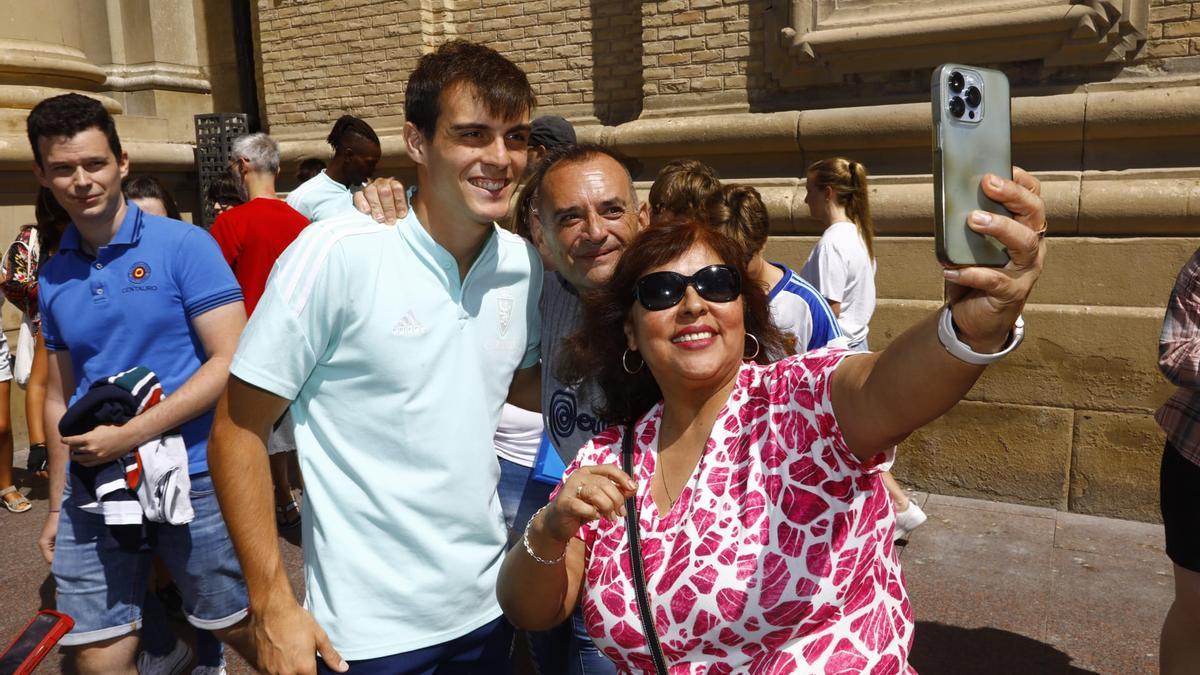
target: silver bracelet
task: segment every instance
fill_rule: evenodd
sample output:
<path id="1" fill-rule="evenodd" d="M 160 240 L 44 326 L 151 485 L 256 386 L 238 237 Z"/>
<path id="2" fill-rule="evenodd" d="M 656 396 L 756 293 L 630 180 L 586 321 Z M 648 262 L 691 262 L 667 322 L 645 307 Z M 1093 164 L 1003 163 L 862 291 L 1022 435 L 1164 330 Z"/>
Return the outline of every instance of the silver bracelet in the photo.
<path id="1" fill-rule="evenodd" d="M 547 504 L 538 510 L 530 519 L 526 527 L 522 537 L 522 541 L 527 554 L 534 560 L 540 564 L 548 566 L 558 564 L 564 560 L 566 553 L 566 548 L 559 557 L 553 560 L 549 560 L 542 558 L 535 553 L 532 548 L 529 539 L 529 532 L 535 519 L 545 511 L 551 504 Z"/>
<path id="2" fill-rule="evenodd" d="M 948 303 L 940 312 L 938 324 L 938 338 L 942 345 L 950 355 L 968 364 L 985 366 L 1000 360 L 1017 348 L 1022 342 L 1025 334 L 1023 317 L 1018 316 L 1005 346 L 1001 351 L 989 354 L 983 354 L 976 352 L 959 339 L 954 328 L 951 307 Z"/>

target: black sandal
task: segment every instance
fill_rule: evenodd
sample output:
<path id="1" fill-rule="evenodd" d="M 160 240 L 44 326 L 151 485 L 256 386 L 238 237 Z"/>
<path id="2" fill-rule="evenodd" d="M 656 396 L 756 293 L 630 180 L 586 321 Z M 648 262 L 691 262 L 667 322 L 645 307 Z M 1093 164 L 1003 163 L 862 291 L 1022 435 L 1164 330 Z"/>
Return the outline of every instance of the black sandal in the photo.
<path id="1" fill-rule="evenodd" d="M 34 473 L 42 473 L 48 471 L 48 454 L 47 447 L 44 443 L 30 444 L 26 466 L 27 470 Z"/>

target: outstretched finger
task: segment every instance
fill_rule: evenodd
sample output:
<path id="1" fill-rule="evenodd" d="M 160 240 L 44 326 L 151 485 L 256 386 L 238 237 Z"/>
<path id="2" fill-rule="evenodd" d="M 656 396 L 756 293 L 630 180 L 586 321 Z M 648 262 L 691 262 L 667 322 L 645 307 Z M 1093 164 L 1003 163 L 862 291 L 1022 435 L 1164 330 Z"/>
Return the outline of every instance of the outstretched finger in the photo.
<path id="1" fill-rule="evenodd" d="M 606 478 L 612 482 L 621 493 L 625 497 L 633 495 L 637 489 L 637 484 L 631 477 L 615 464 L 604 464 L 590 467 L 592 475 Z"/>
<path id="2" fill-rule="evenodd" d="M 976 266 L 945 271 L 954 285 L 962 288 L 979 290 L 1002 305 L 1019 299 L 1019 294 L 1014 287 L 1013 279 L 1001 269 Z"/>
<path id="3" fill-rule="evenodd" d="M 1023 223 L 1001 215 L 983 211 L 973 211 L 968 220 L 968 225 L 974 231 L 994 238 L 1004 245 L 1013 264 L 1022 268 L 1032 266 L 1036 263 L 1041 246 L 1042 236 L 1041 231 L 1031 229 Z"/>
<path id="4" fill-rule="evenodd" d="M 371 202 L 372 214 L 376 221 L 391 225 L 395 223 L 396 219 L 393 190 L 391 183 L 387 180 L 376 179 L 370 183 L 365 191 L 371 189 L 368 198 Z"/>
<path id="5" fill-rule="evenodd" d="M 405 217 L 408 211 L 407 194 L 404 186 L 402 182 L 395 178 L 384 179 L 387 183 L 392 196 L 391 203 L 384 205 L 385 214 L 390 216 L 389 224 L 393 224 L 395 220 Z"/>
<path id="6" fill-rule="evenodd" d="M 1013 166 L 1013 181 L 1020 185 L 1034 194 L 1041 197 L 1041 185 L 1039 180 L 1021 167 Z"/>
<path id="7" fill-rule="evenodd" d="M 576 492 L 572 487 L 572 493 L 565 499 L 560 499 L 556 507 L 561 514 L 569 518 L 585 523 L 598 519 L 602 515 L 592 503 L 584 499 L 579 496 L 583 491 Z"/>
<path id="8" fill-rule="evenodd" d="M 987 197 L 1000 204 L 1011 213 L 1013 218 L 1025 226 L 1036 231 L 1045 228 L 1045 205 L 1040 195 L 1030 187 L 1036 188 L 1040 192 L 1040 183 L 1024 172 L 1020 172 L 1029 186 L 991 174 L 985 175 L 981 182 L 981 187 Z"/>
<path id="9" fill-rule="evenodd" d="M 355 209 L 361 213 L 370 215 L 378 221 L 381 215 L 377 216 L 373 210 L 367 195 L 367 189 L 365 188 L 352 194 L 352 201 Z"/>
<path id="10" fill-rule="evenodd" d="M 322 659 L 328 667 L 336 672 L 345 672 L 349 670 L 349 664 L 344 660 L 333 646 L 326 633 L 320 626 L 315 626 L 316 634 L 316 647 Z"/>
<path id="11" fill-rule="evenodd" d="M 617 486 L 607 479 L 599 479 L 589 485 L 589 489 L 584 494 L 597 510 L 609 520 L 615 520 L 623 516 L 625 512 L 624 505 L 624 498 Z"/>

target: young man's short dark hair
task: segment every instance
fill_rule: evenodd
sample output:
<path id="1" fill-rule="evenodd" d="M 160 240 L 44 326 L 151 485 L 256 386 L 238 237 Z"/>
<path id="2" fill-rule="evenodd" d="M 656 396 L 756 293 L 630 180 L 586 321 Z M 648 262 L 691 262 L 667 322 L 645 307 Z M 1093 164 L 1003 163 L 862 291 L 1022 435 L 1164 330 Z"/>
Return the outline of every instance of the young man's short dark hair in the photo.
<path id="1" fill-rule="evenodd" d="M 478 44 L 458 40 L 445 43 L 432 53 L 422 56 L 407 82 L 405 104 L 406 119 L 417 127 L 426 138 L 432 138 L 440 111 L 440 94 L 451 86 L 459 83 L 472 85 L 488 113 L 503 119 L 512 119 L 531 112 L 536 107 L 536 97 L 524 72 L 512 62 L 491 48 Z"/>
<path id="2" fill-rule="evenodd" d="M 36 105 L 27 117 L 27 133 L 35 160 L 40 167 L 43 160 L 38 142 L 40 138 L 72 137 L 88 129 L 96 128 L 103 132 L 115 157 L 120 158 L 122 149 L 113 118 L 99 101 L 79 94 L 69 93 L 45 99 Z"/>

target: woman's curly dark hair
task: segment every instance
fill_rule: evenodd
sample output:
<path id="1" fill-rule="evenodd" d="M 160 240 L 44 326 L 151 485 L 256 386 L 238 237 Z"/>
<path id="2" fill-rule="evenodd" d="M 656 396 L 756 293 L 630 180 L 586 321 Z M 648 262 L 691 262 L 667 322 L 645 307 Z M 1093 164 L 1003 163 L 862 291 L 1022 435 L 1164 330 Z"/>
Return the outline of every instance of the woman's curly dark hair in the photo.
<path id="1" fill-rule="evenodd" d="M 670 263 L 697 245 L 709 248 L 725 263 L 735 268 L 741 276 L 745 331 L 758 339 L 760 348 L 754 360 L 764 365 L 794 352 L 794 339 L 777 328 L 771 320 L 765 288 L 751 280 L 747 273 L 745 252 L 738 243 L 699 220 L 686 219 L 653 226 L 638 234 L 623 253 L 609 282 L 597 289 L 583 294 L 584 314 L 578 331 L 564 341 L 564 358 L 556 374 L 563 382 L 576 385 L 589 381 L 601 390 L 605 402 L 596 413 L 608 424 L 631 423 L 662 399 L 662 393 L 648 367 L 633 374 L 626 373 L 621 362 L 627 343 L 623 327 L 635 304 L 634 293 L 636 282 L 652 268 Z"/>

